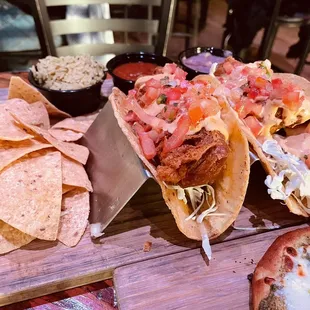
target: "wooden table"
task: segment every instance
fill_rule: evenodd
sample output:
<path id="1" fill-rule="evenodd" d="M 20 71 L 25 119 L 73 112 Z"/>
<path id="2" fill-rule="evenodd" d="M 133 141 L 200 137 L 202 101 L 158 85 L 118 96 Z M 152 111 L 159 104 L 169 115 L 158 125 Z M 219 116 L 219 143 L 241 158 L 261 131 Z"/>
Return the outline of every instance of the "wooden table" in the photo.
<path id="1" fill-rule="evenodd" d="M 80 245 L 85 251 L 84 256 L 78 259 L 83 263 L 79 266 L 75 257 L 68 263 L 79 269 L 67 272 L 79 272 L 82 276 L 74 278 L 74 281 L 62 281 L 58 278 L 57 285 L 49 286 L 44 284 L 31 293 L 31 297 L 38 296 L 76 286 L 110 278 L 113 276 L 119 309 L 189 309 L 228 309 L 247 309 L 250 303 L 248 275 L 254 271 L 255 264 L 278 235 L 305 224 L 306 219 L 290 214 L 287 208 L 278 202 L 270 199 L 263 183 L 265 175 L 258 161 L 251 168 L 251 176 L 244 205 L 234 225 L 240 227 L 251 227 L 264 226 L 270 229 L 258 230 L 238 230 L 231 228 L 216 240 L 212 240 L 214 256 L 209 263 L 202 252 L 200 243 L 186 238 L 178 231 L 172 216 L 165 204 L 157 184 L 151 181 L 145 184 L 109 226 L 102 241 L 90 246 L 86 235 Z M 107 280 L 32 300 L 27 302 L 4 307 L 2 309 L 22 309 L 46 303 L 35 309 L 58 309 L 64 307 L 75 309 L 112 309 L 113 295 L 112 280 Z M 7 87 L 11 74 L 0 74 L 0 87 Z M 147 240 L 153 243 L 151 252 L 143 252 L 143 245 Z M 60 248 L 62 255 L 73 255 L 75 250 Z M 20 296 L 15 292 L 9 301 L 15 301 L 14 297 L 25 300 L 25 294 Z M 11 256 L 15 263 L 22 259 L 22 253 L 15 257 L 14 251 Z M 24 287 L 17 274 L 14 279 L 17 285 Z M 43 282 L 34 272 L 34 281 Z M 36 261 L 31 260 L 29 267 L 36 266 Z M 53 266 L 49 272 L 56 273 L 57 267 Z M 41 246 L 42 251 L 49 251 L 47 247 Z M 43 259 L 39 250 L 36 257 Z M 31 245 L 26 249 L 34 250 Z M 31 281 L 30 286 L 36 286 Z M 20 74 L 25 78 L 25 74 Z"/>
<path id="2" fill-rule="evenodd" d="M 115 297 L 113 285 L 113 280 L 107 280 L 84 286 L 53 294 L 18 303 L 3 307 L 2 310 L 18 310 L 36 307 L 36 309 L 59 309 L 63 308 L 72 309 L 78 308 L 81 309 L 104 309 L 102 310 L 117 309 L 117 308 L 112 306 L 115 304 Z M 18 72 L 14 73 L 0 73 L 0 88 L 8 88 L 11 75 L 18 75 L 26 81 L 28 81 L 26 72 Z"/>

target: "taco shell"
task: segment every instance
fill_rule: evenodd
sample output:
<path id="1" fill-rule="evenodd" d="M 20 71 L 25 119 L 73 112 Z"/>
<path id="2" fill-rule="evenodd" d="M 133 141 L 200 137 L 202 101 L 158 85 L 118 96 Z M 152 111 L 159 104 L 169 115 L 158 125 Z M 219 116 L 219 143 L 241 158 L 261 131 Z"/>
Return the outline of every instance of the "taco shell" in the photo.
<path id="1" fill-rule="evenodd" d="M 242 206 L 246 192 L 249 179 L 250 164 L 249 161 L 249 150 L 247 140 L 241 130 L 237 119 L 230 107 L 226 106 L 222 111 L 222 120 L 226 123 L 230 135 L 229 144 L 230 151 L 226 163 L 226 167 L 216 182 L 212 186 L 215 191 L 215 197 L 217 208 L 217 213 L 225 214 L 221 216 L 211 216 L 204 219 L 203 223 L 208 233 L 210 239 L 215 238 L 224 232 L 233 222 L 236 218 Z M 128 123 L 124 119 L 125 115 L 127 114 L 128 110 L 124 102 L 126 95 L 117 88 L 113 88 L 112 94 L 109 99 L 113 107 L 114 113 L 120 127 L 141 160 L 153 175 L 160 186 L 162 191 L 164 200 L 174 216 L 177 225 L 180 231 L 190 239 L 202 240 L 200 224 L 193 220 L 184 220 L 193 212 L 192 208 L 177 198 L 177 191 L 173 189 L 168 189 L 158 178 L 156 169 L 145 157 L 140 146 L 139 140 Z M 160 79 L 161 75 L 157 76 L 152 76 L 152 78 Z M 140 86 L 142 80 L 138 80 Z M 142 82 L 146 82 L 145 78 Z"/>

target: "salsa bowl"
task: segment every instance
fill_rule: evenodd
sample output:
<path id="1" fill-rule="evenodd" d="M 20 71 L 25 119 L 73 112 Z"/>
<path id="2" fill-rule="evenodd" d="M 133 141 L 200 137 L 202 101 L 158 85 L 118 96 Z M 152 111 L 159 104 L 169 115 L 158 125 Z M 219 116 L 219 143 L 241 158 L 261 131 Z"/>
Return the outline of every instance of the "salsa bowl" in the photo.
<path id="1" fill-rule="evenodd" d="M 173 61 L 166 57 L 161 55 L 152 54 L 141 52 L 136 53 L 127 53 L 116 56 L 109 61 L 106 66 L 110 75 L 112 76 L 114 84 L 117 87 L 127 94 L 129 90 L 134 88 L 135 81 L 142 76 L 153 74 L 156 67 L 159 66 L 163 66 L 167 63 L 172 63 Z"/>

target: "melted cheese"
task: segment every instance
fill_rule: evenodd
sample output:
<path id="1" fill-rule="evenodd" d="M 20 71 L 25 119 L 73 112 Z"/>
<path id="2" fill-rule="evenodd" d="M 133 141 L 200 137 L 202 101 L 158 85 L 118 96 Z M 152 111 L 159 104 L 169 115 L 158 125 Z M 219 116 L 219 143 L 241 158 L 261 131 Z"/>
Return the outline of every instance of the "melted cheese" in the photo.
<path id="1" fill-rule="evenodd" d="M 285 303 L 288 310 L 295 310 L 310 309 L 310 260 L 305 257 L 310 255 L 308 246 L 307 250 L 307 254 L 303 253 L 303 246 L 297 250 L 298 254 L 297 257 L 291 257 L 294 263 L 293 271 L 287 273 L 282 281 L 283 287 L 274 293 L 278 296 L 284 298 Z"/>
<path id="2" fill-rule="evenodd" d="M 222 133 L 225 138 L 226 142 L 229 138 L 229 135 L 227 126 L 221 118 L 220 113 L 219 111 L 216 115 L 212 116 L 210 116 L 201 121 L 195 128 L 191 128 L 187 135 L 191 135 L 196 133 L 200 131 L 203 127 L 204 128 L 209 131 L 214 131 L 216 130 Z"/>

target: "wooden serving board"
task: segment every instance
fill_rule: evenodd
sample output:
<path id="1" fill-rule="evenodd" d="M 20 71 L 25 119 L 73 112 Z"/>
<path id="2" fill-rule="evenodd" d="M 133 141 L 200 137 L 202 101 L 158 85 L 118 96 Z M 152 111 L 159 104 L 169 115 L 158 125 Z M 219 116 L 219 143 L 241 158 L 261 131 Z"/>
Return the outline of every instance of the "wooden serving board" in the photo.
<path id="1" fill-rule="evenodd" d="M 180 233 L 170 212 L 163 200 L 159 187 L 153 180 L 149 180 L 139 191 L 109 226 L 104 237 L 100 241 L 92 242 L 88 230 L 75 248 L 67 248 L 59 242 L 49 242 L 37 240 L 19 250 L 0 256 L 0 306 L 86 284 L 112 277 L 114 269 L 118 267 L 181 252 L 200 247 L 200 242 L 189 240 Z M 239 226 L 252 227 L 252 222 L 261 224 L 263 222 L 267 225 L 274 223 L 280 226 L 294 225 L 302 223 L 304 219 L 290 214 L 286 207 L 271 200 L 265 193 L 265 189 L 259 178 L 263 173 L 259 164 L 252 168 L 252 177 L 244 207 L 236 222 Z M 260 231 L 236 230 L 230 229 L 214 243 L 230 240 L 262 232 Z M 143 246 L 146 241 L 152 242 L 152 251 L 143 253 Z M 225 255 L 231 255 L 229 248 Z M 227 244 L 233 241 L 222 243 Z"/>
<path id="2" fill-rule="evenodd" d="M 256 264 L 277 236 L 298 228 L 291 227 L 270 232 L 220 243 L 213 246 L 213 256 L 210 263 L 200 249 L 191 250 L 118 268 L 114 271 L 114 281 L 118 302 L 119 310 L 142 310 L 147 309 L 158 310 L 187 309 L 234 310 L 247 309 L 251 308 L 251 286 L 247 276 L 254 272 Z"/>
<path id="3" fill-rule="evenodd" d="M 180 233 L 170 212 L 163 201 L 159 186 L 150 179 L 139 191 L 115 219 L 106 230 L 106 234 L 99 241 L 93 242 L 87 230 L 79 244 L 73 248 L 68 248 L 58 242 L 49 242 L 37 240 L 19 250 L 0 256 L 0 306 L 86 284 L 112 277 L 115 268 L 122 266 L 186 251 L 200 247 L 202 243 L 188 239 Z M 238 227 L 271 226 L 282 227 L 304 223 L 304 218 L 294 216 L 288 212 L 287 208 L 279 203 L 270 199 L 266 192 L 263 182 L 265 174 L 258 162 L 252 167 L 251 178 L 244 206 L 236 222 Z M 220 238 L 211 242 L 216 243 L 259 233 L 263 230 L 235 230 L 230 227 Z M 143 246 L 146 241 L 152 242 L 152 249 L 149 253 L 143 252 Z M 7 89 L 0 92 L 0 101 L 6 99 Z M 109 82 L 106 87 L 112 87 Z"/>

